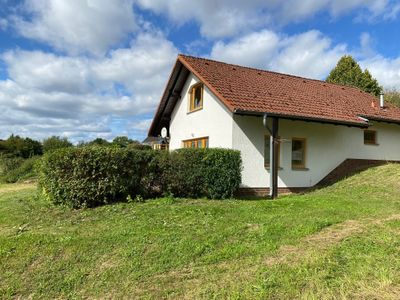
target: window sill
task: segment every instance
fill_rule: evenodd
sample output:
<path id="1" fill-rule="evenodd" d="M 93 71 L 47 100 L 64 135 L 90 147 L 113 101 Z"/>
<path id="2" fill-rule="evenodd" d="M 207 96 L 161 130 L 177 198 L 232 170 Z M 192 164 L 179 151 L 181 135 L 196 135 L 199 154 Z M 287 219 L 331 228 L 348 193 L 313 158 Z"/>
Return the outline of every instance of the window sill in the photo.
<path id="1" fill-rule="evenodd" d="M 268 166 L 264 166 L 266 170 L 270 170 L 270 167 Z M 283 168 L 282 167 L 278 167 L 278 170 L 283 170 Z"/>
<path id="2" fill-rule="evenodd" d="M 364 143 L 364 145 L 369 146 L 379 146 L 379 144 L 377 143 Z"/>
<path id="3" fill-rule="evenodd" d="M 295 171 L 309 171 L 309 168 L 303 167 L 292 167 L 292 170 Z"/>
<path id="4" fill-rule="evenodd" d="M 187 114 L 189 114 L 199 111 L 203 109 L 203 107 L 199 107 L 201 108 L 197 108 L 193 110 L 187 112 Z"/>

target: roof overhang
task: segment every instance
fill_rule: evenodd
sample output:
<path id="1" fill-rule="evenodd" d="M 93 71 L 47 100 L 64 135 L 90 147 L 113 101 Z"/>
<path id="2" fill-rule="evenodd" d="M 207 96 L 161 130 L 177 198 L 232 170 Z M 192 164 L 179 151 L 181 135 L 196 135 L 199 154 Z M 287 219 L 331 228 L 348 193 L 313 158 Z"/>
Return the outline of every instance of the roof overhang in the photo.
<path id="1" fill-rule="evenodd" d="M 272 112 L 264 112 L 252 111 L 240 110 L 236 109 L 235 111 L 234 109 L 234 114 L 242 115 L 257 116 L 262 116 L 265 114 L 272 117 L 276 117 L 281 119 L 285 119 L 297 121 L 313 122 L 326 124 L 339 125 L 362 128 L 369 128 L 369 123 L 355 122 L 343 121 L 339 120 L 335 120 L 323 118 L 304 116 L 299 116 L 283 114 Z"/>
<path id="2" fill-rule="evenodd" d="M 168 127 L 172 111 L 180 97 L 182 89 L 190 72 L 182 63 L 178 58 L 175 63 L 165 88 L 151 125 L 148 132 L 148 136 L 159 136 L 162 128 L 164 127 Z"/>

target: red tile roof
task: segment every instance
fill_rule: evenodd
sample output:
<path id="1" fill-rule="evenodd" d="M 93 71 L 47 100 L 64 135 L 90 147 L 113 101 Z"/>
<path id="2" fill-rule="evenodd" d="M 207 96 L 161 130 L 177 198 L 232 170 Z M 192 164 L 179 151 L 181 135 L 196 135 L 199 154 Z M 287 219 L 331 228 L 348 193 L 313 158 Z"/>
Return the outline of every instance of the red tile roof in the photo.
<path id="1" fill-rule="evenodd" d="M 230 111 L 238 113 L 267 114 L 298 119 L 304 119 L 359 126 L 368 126 L 367 122 L 360 117 L 369 119 L 389 122 L 400 123 L 400 108 L 387 103 L 383 109 L 379 107 L 379 100 L 375 97 L 356 88 L 334 84 L 327 83 L 323 81 L 310 79 L 268 71 L 229 64 L 212 60 L 183 55 L 179 55 L 177 62 L 182 64 L 196 76 L 225 104 Z"/>

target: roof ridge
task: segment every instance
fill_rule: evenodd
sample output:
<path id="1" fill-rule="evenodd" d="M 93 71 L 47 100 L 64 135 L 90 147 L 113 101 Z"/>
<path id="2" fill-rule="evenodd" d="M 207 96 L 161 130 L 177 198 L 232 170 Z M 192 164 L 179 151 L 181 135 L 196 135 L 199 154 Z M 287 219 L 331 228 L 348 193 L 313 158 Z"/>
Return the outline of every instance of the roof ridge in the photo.
<path id="1" fill-rule="evenodd" d="M 263 72 L 273 74 L 285 76 L 293 78 L 296 78 L 304 80 L 314 81 L 319 83 L 324 84 L 352 89 L 355 90 L 360 91 L 369 95 L 374 96 L 363 91 L 359 88 L 348 85 L 327 82 L 323 80 L 304 77 L 296 75 L 288 74 L 275 71 L 261 69 L 259 68 L 251 67 L 235 64 L 229 63 L 208 58 L 192 56 L 193 55 L 188 55 L 180 53 L 178 57 L 198 59 L 201 60 L 209 61 L 235 67 L 238 67 L 251 70 Z"/>

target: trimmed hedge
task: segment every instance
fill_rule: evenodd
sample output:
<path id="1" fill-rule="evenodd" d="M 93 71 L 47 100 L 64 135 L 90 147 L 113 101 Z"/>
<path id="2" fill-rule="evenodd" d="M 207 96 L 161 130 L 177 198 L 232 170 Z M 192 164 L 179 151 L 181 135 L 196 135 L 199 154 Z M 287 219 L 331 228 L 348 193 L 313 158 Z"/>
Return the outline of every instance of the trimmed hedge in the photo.
<path id="1" fill-rule="evenodd" d="M 239 186 L 241 179 L 241 159 L 239 151 L 224 149 L 182 149 L 170 152 L 94 146 L 77 148 L 67 148 L 48 153 L 44 155 L 39 166 L 39 186 L 48 199 L 57 204 L 64 204 L 75 208 L 84 207 L 91 207 L 117 201 L 125 201 L 140 196 L 144 198 L 149 198 L 172 194 L 177 197 L 188 197 L 192 198 L 205 197 L 216 199 L 230 198 Z"/>

